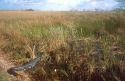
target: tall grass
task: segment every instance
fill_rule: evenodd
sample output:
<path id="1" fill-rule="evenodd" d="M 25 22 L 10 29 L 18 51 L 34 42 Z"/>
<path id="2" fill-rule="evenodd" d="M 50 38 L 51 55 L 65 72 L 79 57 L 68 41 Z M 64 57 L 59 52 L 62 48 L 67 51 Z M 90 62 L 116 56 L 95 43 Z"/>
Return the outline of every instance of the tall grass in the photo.
<path id="1" fill-rule="evenodd" d="M 20 11 L 16 12 L 16 11 L 12 12 L 12 11 L 8 12 L 2 11 L 4 12 L 0 12 L 0 37 L 1 35 L 0 41 L 1 41 L 0 45 L 2 50 L 10 55 L 14 59 L 16 63 L 23 63 L 29 59 L 30 53 L 28 50 L 28 46 L 32 48 L 35 44 L 36 48 L 35 53 L 42 52 L 43 54 L 43 60 L 37 67 L 34 72 L 30 71 L 29 72 L 32 76 L 34 81 L 41 81 L 39 80 L 46 81 L 120 81 L 118 80 L 123 81 L 125 80 L 123 76 L 125 68 L 124 67 L 124 62 L 125 56 L 124 58 L 125 48 L 124 28 L 125 26 L 124 22 L 125 20 L 124 13 L 107 12 L 103 13 L 99 12 L 36 12 L 22 12 Z M 107 74 L 109 74 L 112 76 L 107 76 Z"/>

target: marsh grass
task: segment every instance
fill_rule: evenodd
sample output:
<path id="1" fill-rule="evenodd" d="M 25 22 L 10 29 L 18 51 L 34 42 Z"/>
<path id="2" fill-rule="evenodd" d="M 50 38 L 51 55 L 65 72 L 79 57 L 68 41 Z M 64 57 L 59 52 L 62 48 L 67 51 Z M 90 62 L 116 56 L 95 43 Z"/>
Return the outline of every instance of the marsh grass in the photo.
<path id="1" fill-rule="evenodd" d="M 39 80 L 46 81 L 124 81 L 125 79 L 123 78 L 125 67 L 124 69 L 125 62 L 124 64 L 125 44 L 124 40 L 125 41 L 124 35 L 125 23 L 124 25 L 125 20 L 124 13 L 108 12 L 52 12 L 39 12 L 35 11 L 31 12 L 12 11 L 8 12 L 6 11 L 2 11 L 4 12 L 0 12 L 0 37 L 1 35 L 0 41 L 1 41 L 0 45 L 1 45 L 0 49 L 1 49 L 8 54 L 14 59 L 16 63 L 22 63 L 26 62 L 30 55 L 29 51 L 27 50 L 29 46 L 31 48 L 35 45 L 37 49 L 36 48 L 35 53 L 42 52 L 44 57 L 42 62 L 38 65 L 34 71 L 29 71 L 30 75 L 31 74 L 34 81 L 41 81 Z M 107 74 L 109 74 L 112 76 L 107 76 Z"/>
<path id="2" fill-rule="evenodd" d="M 9 77 L 2 71 L 0 71 L 0 81 L 9 81 Z"/>

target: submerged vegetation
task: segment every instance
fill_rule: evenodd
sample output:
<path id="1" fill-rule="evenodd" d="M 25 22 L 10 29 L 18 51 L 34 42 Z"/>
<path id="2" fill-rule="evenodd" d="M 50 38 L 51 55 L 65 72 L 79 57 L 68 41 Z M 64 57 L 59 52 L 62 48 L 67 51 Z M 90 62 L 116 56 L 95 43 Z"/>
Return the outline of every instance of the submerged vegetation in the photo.
<path id="1" fill-rule="evenodd" d="M 42 52 L 42 60 L 40 64 L 34 69 L 28 72 L 31 76 L 33 81 L 124 81 L 125 79 L 124 74 L 125 76 L 125 19 L 125 13 L 123 12 L 41 12 L 33 11 L 35 12 L 27 11 L 1 11 L 0 14 L 0 49 L 4 51 L 6 54 L 10 55 L 12 59 L 10 59 L 16 63 L 14 64 L 21 64 L 25 62 L 30 59 L 30 54 L 32 53 L 28 50 L 31 48 L 32 50 L 33 46 L 36 46 L 35 53 L 36 54 L 40 52 Z"/>

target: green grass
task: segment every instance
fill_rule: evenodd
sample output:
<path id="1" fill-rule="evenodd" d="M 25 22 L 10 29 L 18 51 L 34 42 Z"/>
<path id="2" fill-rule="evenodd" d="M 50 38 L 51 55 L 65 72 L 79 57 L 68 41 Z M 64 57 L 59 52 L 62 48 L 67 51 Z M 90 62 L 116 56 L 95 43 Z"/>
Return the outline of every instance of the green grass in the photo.
<path id="1" fill-rule="evenodd" d="M 9 81 L 7 75 L 6 75 L 2 72 L 0 70 L 0 81 Z"/>

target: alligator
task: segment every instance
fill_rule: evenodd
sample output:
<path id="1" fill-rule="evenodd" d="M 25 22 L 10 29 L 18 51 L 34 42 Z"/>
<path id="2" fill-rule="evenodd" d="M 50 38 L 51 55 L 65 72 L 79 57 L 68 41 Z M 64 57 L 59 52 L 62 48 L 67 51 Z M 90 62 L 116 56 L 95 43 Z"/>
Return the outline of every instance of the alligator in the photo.
<path id="1" fill-rule="evenodd" d="M 33 68 L 40 62 L 41 58 L 42 57 L 36 57 L 35 59 L 31 60 L 27 63 L 24 64 L 20 66 L 14 67 L 9 68 L 7 71 L 10 75 L 16 76 L 17 77 L 22 75 L 19 73 L 19 72 L 27 70 Z"/>

